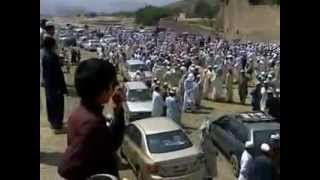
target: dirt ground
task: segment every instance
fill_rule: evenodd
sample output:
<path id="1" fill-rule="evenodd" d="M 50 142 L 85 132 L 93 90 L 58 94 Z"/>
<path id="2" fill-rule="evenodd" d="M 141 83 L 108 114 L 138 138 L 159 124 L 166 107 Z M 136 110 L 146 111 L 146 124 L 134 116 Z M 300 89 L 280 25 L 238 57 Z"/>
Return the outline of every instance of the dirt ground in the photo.
<path id="1" fill-rule="evenodd" d="M 41 102 L 40 125 L 40 176 L 42 180 L 57 180 L 61 179 L 57 173 L 57 166 L 58 166 L 66 146 L 66 134 L 58 135 L 54 135 L 50 129 L 47 120 L 45 105 L 44 89 L 41 87 Z M 208 117 L 215 118 L 227 113 L 246 111 L 250 110 L 250 105 L 240 105 L 236 103 L 231 104 L 227 103 L 220 103 L 204 100 L 201 102 L 201 109 L 194 113 L 184 113 L 182 116 L 182 123 L 186 131 L 189 135 L 192 141 L 196 144 L 199 140 L 198 129 L 203 121 Z M 215 179 L 222 180 L 233 180 L 235 179 L 232 174 L 230 165 L 223 155 L 219 152 L 218 163 L 218 177 Z M 71 95 L 65 98 L 65 122 L 72 109 L 79 103 L 79 99 L 75 95 L 74 89 L 69 86 L 69 91 Z M 123 164 L 120 171 L 121 178 L 126 178 L 130 180 L 134 180 L 135 178 L 131 170 Z M 72 67 L 72 75 L 66 75 L 67 84 L 72 85 L 73 83 L 73 73 L 76 67 Z M 239 99 L 236 87 L 234 90 L 235 102 L 239 102 Z M 87 57 L 94 56 L 94 53 L 89 53 L 87 52 L 82 56 Z M 249 96 L 246 103 L 250 103 L 250 97 Z"/>

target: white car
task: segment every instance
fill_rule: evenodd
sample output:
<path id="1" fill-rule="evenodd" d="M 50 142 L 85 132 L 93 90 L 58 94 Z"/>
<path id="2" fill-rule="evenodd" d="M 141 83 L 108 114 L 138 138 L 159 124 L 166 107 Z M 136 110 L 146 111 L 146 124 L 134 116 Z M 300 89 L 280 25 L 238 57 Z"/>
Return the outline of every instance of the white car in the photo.
<path id="1" fill-rule="evenodd" d="M 125 113 L 125 119 L 126 123 L 145 118 L 151 117 L 152 107 L 152 93 L 151 91 L 143 82 L 139 81 L 134 81 L 130 82 L 125 83 L 125 100 L 123 104 L 124 109 Z"/>
<path id="2" fill-rule="evenodd" d="M 85 49 L 91 51 L 96 51 L 97 48 L 100 44 L 99 40 L 91 39 L 89 40 L 88 41 L 88 42 L 83 44 L 84 48 Z"/>
<path id="3" fill-rule="evenodd" d="M 204 165 L 204 156 L 199 147 L 193 144 L 180 126 L 170 119 L 163 117 L 155 117 L 134 121 L 127 126 L 121 152 L 122 156 L 126 159 L 139 180 L 201 180 L 205 177 L 203 172 Z"/>
<path id="4" fill-rule="evenodd" d="M 148 70 L 148 69 L 146 65 L 143 61 L 134 59 L 130 59 L 132 60 L 127 60 L 125 64 L 123 65 L 122 70 L 123 75 L 127 80 L 132 81 L 134 80 L 134 76 L 137 71 L 142 69 L 144 74 L 145 79 L 143 81 L 147 83 L 148 84 L 150 84 L 152 80 L 152 72 Z"/>

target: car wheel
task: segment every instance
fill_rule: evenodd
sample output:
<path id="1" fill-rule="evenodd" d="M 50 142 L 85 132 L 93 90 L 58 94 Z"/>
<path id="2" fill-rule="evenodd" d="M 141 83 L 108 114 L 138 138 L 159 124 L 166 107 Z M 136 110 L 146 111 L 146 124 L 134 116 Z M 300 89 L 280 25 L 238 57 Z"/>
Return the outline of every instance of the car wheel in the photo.
<path id="1" fill-rule="evenodd" d="M 232 167 L 232 171 L 235 176 L 238 177 L 240 169 L 239 168 L 239 163 L 237 157 L 233 154 L 232 153 L 230 160 Z"/>

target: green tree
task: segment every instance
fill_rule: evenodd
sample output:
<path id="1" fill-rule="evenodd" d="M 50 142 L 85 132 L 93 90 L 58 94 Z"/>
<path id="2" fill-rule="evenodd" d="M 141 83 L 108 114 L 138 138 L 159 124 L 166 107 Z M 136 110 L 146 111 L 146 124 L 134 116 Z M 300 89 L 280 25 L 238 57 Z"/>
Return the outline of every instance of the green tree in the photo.
<path id="1" fill-rule="evenodd" d="M 144 25 L 149 26 L 157 24 L 160 19 L 172 15 L 172 11 L 166 8 L 162 8 L 151 6 L 147 6 L 145 7 L 140 9 L 136 11 L 135 16 L 135 20 L 137 24 L 141 24 Z"/>
<path id="2" fill-rule="evenodd" d="M 194 13 L 195 15 L 200 17 L 203 18 L 210 18 L 210 19 L 214 17 L 215 14 L 214 7 L 206 1 L 204 0 L 200 0 L 195 4 Z"/>

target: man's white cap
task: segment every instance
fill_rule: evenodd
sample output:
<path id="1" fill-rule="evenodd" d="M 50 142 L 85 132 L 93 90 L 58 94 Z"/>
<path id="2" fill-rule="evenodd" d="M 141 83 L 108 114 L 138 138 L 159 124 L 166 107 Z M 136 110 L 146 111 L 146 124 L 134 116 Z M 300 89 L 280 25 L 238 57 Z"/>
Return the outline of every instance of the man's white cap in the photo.
<path id="1" fill-rule="evenodd" d="M 270 137 L 271 139 L 276 140 L 280 140 L 280 134 L 272 134 Z"/>
<path id="2" fill-rule="evenodd" d="M 249 141 L 248 140 L 245 144 L 245 148 L 252 148 L 253 147 L 253 143 Z"/>
<path id="3" fill-rule="evenodd" d="M 270 87 L 267 89 L 267 93 L 273 93 L 273 89 L 274 88 Z"/>
<path id="4" fill-rule="evenodd" d="M 45 25 L 48 26 L 54 26 L 54 23 L 51 21 L 47 21 Z"/>
<path id="5" fill-rule="evenodd" d="M 260 147 L 261 151 L 265 152 L 269 152 L 271 148 L 269 147 L 271 146 L 265 143 L 263 143 Z"/>
<path id="6" fill-rule="evenodd" d="M 280 88 L 276 88 L 275 92 L 278 93 L 280 93 Z"/>

